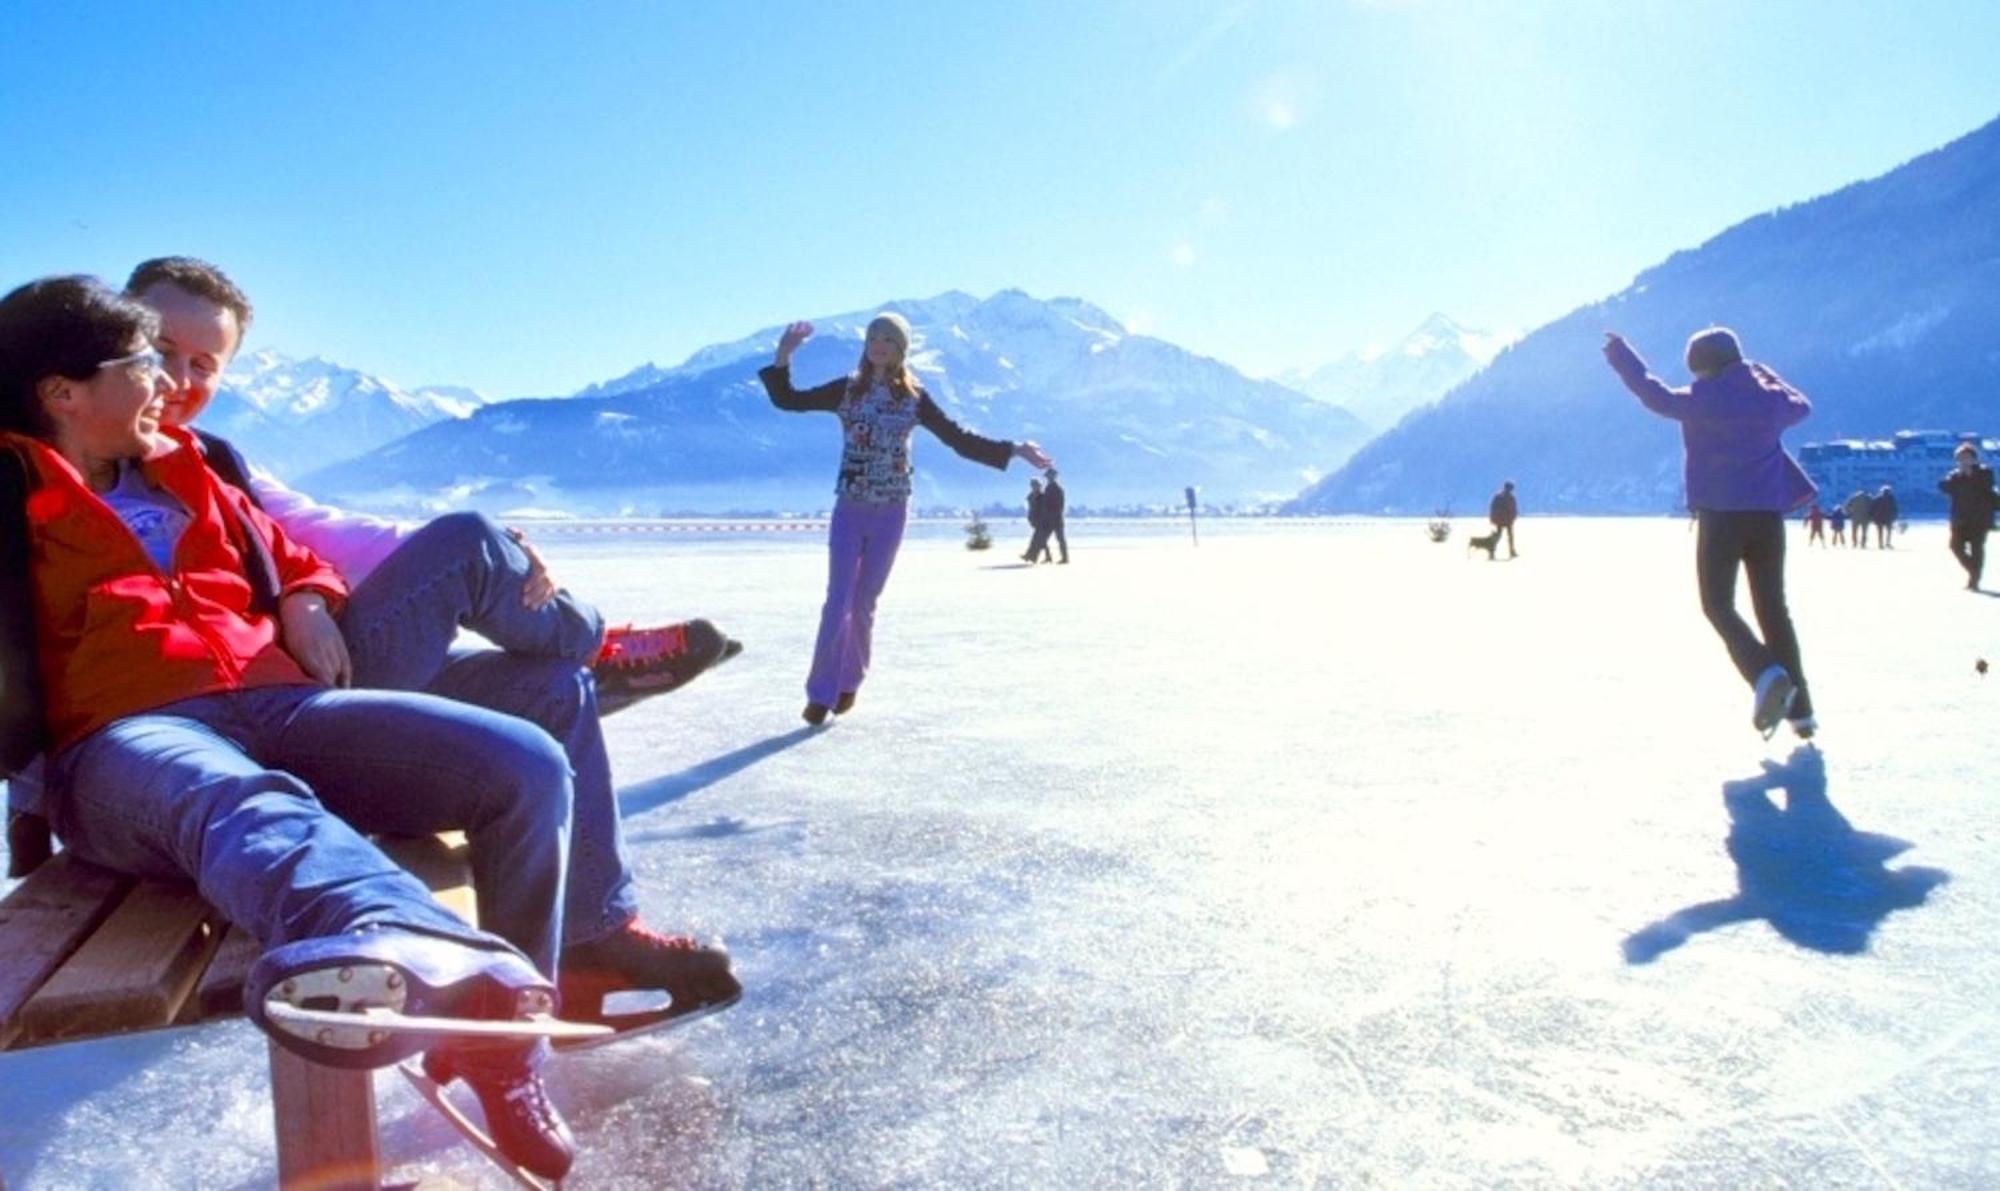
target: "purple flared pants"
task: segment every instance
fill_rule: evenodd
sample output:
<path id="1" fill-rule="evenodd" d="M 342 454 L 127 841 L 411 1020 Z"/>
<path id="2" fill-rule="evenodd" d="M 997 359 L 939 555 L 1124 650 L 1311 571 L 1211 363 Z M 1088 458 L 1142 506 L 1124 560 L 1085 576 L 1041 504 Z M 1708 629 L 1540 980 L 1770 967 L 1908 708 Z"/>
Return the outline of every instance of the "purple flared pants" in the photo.
<path id="1" fill-rule="evenodd" d="M 829 526 L 829 566 L 827 591 L 806 688 L 809 700 L 831 707 L 841 692 L 857 692 L 866 674 L 871 653 L 873 620 L 878 599 L 885 586 L 902 540 L 907 516 L 907 501 L 867 502 L 838 497 Z"/>

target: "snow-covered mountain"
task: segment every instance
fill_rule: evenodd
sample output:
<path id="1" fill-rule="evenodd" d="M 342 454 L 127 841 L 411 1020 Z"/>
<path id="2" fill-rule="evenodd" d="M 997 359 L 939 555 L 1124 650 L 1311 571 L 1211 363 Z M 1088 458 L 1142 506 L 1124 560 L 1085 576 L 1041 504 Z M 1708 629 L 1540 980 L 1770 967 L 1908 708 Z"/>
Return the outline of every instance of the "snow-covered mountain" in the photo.
<path id="1" fill-rule="evenodd" d="M 2000 415 L 1992 393 L 2000 367 L 2000 120 L 1880 176 L 1746 221 L 1641 273 L 1630 287 L 1531 333 L 1437 403 L 1410 415 L 1289 506 L 1296 511 L 1430 512 L 1441 506 L 1479 510 L 1503 478 L 1516 479 L 1523 511 L 1666 512 L 1681 504 L 1680 437 L 1674 424 L 1643 411 L 1605 366 L 1599 349 L 1606 329 L 1620 331 L 1670 384 L 1688 382 L 1681 352 L 1689 333 L 1717 321 L 1736 329 L 1749 357 L 1772 365 L 1815 403 L 1811 419 L 1785 437 L 1793 448 L 1816 439 L 1885 438 L 1903 428 L 1992 433 Z"/>
<path id="2" fill-rule="evenodd" d="M 1283 498 L 1350 454 L 1368 434 L 1348 412 L 1157 339 L 1131 333 L 1103 310 L 1077 299 L 1042 300 L 1008 289 L 983 299 L 958 291 L 884 306 L 909 318 L 917 336 L 912 363 L 941 406 L 963 425 L 994 437 L 1037 440 L 1055 456 L 1077 505 L 1172 504 L 1190 483 L 1216 503 Z M 817 508 L 829 505 L 840 440 L 832 417 L 790 415 L 772 407 L 754 374 L 769 361 L 781 328 L 775 324 L 731 342 L 705 347 L 674 367 L 650 364 L 561 400 L 498 402 L 307 478 L 309 489 L 344 500 L 384 507 L 561 507 L 581 512 Z M 917 504 L 976 505 L 1019 498 L 1028 477 L 1018 465 L 1006 475 L 954 458 L 943 445 L 920 434 L 915 448 Z M 817 333 L 795 356 L 793 374 L 801 387 L 842 376 L 855 366 L 872 308 L 813 319 Z"/>
<path id="3" fill-rule="evenodd" d="M 392 382 L 316 358 L 299 361 L 273 351 L 242 355 L 229 366 L 200 425 L 235 442 L 251 460 L 287 478 L 361 454 L 437 422 L 466 417 L 487 402 L 477 391 L 456 387 L 433 387 L 405 390 Z"/>
<path id="4" fill-rule="evenodd" d="M 1441 313 L 1432 313 L 1422 324 L 1391 349 L 1347 353 L 1308 372 L 1292 370 L 1273 378 L 1320 400 L 1345 408 L 1376 430 L 1387 429 L 1413 409 L 1431 403 L 1486 365 L 1506 344 L 1510 337 L 1467 328 Z"/>

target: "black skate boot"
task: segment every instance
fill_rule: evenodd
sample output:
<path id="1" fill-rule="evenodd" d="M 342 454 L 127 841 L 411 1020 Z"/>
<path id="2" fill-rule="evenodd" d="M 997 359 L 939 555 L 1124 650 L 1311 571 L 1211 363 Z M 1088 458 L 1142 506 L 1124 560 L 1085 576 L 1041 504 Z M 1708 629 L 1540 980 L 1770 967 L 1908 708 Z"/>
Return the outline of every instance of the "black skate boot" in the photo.
<path id="1" fill-rule="evenodd" d="M 485 1140 L 500 1157 L 541 1178 L 557 1182 L 567 1174 L 574 1160 L 575 1138 L 563 1117 L 548 1099 L 544 1082 L 528 1059 L 526 1047 L 514 1047 L 512 1056 L 481 1043 L 476 1046 L 448 1046 L 428 1052 L 422 1062 L 422 1074 L 439 1089 L 455 1078 L 463 1079 L 480 1103 L 487 1132 L 483 1139 L 442 1098 L 426 1095 L 476 1142 Z"/>

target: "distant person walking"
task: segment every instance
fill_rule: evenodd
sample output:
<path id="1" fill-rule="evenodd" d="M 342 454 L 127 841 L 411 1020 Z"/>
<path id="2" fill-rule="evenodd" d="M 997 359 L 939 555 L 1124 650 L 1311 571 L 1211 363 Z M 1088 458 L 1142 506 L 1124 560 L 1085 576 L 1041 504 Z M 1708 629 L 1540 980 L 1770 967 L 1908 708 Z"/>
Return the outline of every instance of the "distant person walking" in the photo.
<path id="1" fill-rule="evenodd" d="M 1753 690 L 1753 726 L 1767 737 L 1787 718 L 1800 738 L 1811 738 L 1817 727 L 1784 590 L 1785 514 L 1816 495 L 1814 486 L 1780 442 L 1781 432 L 1810 416 L 1810 401 L 1766 366 L 1744 360 L 1734 332 L 1715 326 L 1695 333 L 1687 343 L 1685 360 L 1695 379 L 1687 389 L 1673 389 L 1648 372 L 1639 355 L 1616 333 L 1607 333 L 1603 353 L 1621 380 L 1648 409 L 1682 424 L 1686 500 L 1697 516 L 1696 571 L 1704 614 L 1722 639 L 1736 668 Z M 1738 570 L 1745 570 L 1761 639 L 1734 610 Z"/>
<path id="2" fill-rule="evenodd" d="M 1066 493 L 1058 481 L 1058 472 L 1053 467 L 1046 472 L 1046 484 L 1044 492 L 1044 518 L 1050 535 L 1054 536 L 1060 551 L 1059 564 L 1069 564 L 1065 523 Z M 1048 551 L 1044 540 L 1044 558 Z"/>
<path id="3" fill-rule="evenodd" d="M 1867 545 L 1868 529 L 1872 522 L 1872 510 L 1873 500 L 1865 490 L 1858 490 L 1845 501 L 1845 510 L 1853 529 L 1850 541 L 1852 547 L 1865 549 Z"/>
<path id="4" fill-rule="evenodd" d="M 1031 535 L 1028 547 L 1021 557 L 1024 561 L 1034 564 L 1048 560 L 1050 553 L 1047 543 L 1048 537 L 1047 505 L 1045 492 L 1039 479 L 1031 479 L 1026 501 L 1027 517 Z"/>
<path id="5" fill-rule="evenodd" d="M 1808 509 L 1805 518 L 1809 533 L 1808 544 L 1818 543 L 1823 546 L 1826 544 L 1825 533 L 1825 512 L 1816 501 Z"/>
<path id="6" fill-rule="evenodd" d="M 1871 506 L 1871 517 L 1876 527 L 1878 548 L 1892 549 L 1892 535 L 1899 516 L 1899 502 L 1891 487 L 1885 484 L 1874 496 Z"/>
<path id="7" fill-rule="evenodd" d="M 1848 519 L 1844 506 L 1835 504 L 1827 516 L 1831 526 L 1832 534 L 1831 545 L 1846 545 L 1845 527 Z"/>
<path id="8" fill-rule="evenodd" d="M 758 373 L 774 406 L 792 412 L 831 412 L 839 418 L 844 442 L 829 533 L 829 577 L 807 685 L 803 719 L 814 725 L 852 709 L 870 661 L 875 610 L 903 538 L 911 490 L 911 435 L 919 424 L 960 456 L 1002 471 L 1017 456 L 1038 469 L 1051 466 L 1038 444 L 990 439 L 963 428 L 944 413 L 923 388 L 908 365 L 912 329 L 902 316 L 886 312 L 868 323 L 862 355 L 854 372 L 802 392 L 793 387 L 789 365 L 795 350 L 814 333 L 810 322 L 792 322 L 781 334 L 773 363 Z"/>
<path id="9" fill-rule="evenodd" d="M 1513 527 L 1518 517 L 1518 505 L 1514 492 L 1515 486 L 1513 481 L 1507 480 L 1491 499 L 1489 506 L 1489 519 L 1498 531 L 1504 532 L 1508 547 L 1510 559 L 1517 557 Z"/>
<path id="10" fill-rule="evenodd" d="M 1993 525 L 1996 505 L 2000 505 L 2000 494 L 1996 494 L 1994 472 L 1980 462 L 1978 448 L 1972 442 L 1961 442 L 1954 452 L 1954 470 L 1940 482 L 1939 488 L 1950 500 L 1950 550 L 1967 574 L 1966 590 L 1978 590 L 1982 578 L 1986 539 Z"/>

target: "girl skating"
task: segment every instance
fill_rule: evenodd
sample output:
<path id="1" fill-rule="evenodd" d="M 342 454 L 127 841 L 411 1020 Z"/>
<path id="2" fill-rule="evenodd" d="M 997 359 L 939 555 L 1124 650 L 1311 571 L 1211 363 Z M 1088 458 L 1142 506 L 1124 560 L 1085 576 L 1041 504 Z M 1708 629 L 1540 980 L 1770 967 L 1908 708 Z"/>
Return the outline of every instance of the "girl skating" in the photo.
<path id="1" fill-rule="evenodd" d="M 793 387 L 790 374 L 791 355 L 814 332 L 810 322 L 792 322 L 781 335 L 774 363 L 758 373 L 774 405 L 787 411 L 830 411 L 840 418 L 844 443 L 829 534 L 829 579 L 806 690 L 805 721 L 815 725 L 852 708 L 869 664 L 875 607 L 900 547 L 911 489 L 910 438 L 920 424 L 960 456 L 1001 470 L 1016 456 L 1041 469 L 1050 464 L 1036 443 L 987 439 L 952 422 L 917 382 L 907 363 L 911 335 L 908 322 L 887 312 L 870 321 L 857 371 L 802 392 Z"/>
<path id="2" fill-rule="evenodd" d="M 1753 690 L 1753 725 L 1767 737 L 1787 718 L 1800 738 L 1810 738 L 1817 729 L 1784 591 L 1785 515 L 1815 496 L 1815 487 L 1780 442 L 1780 433 L 1810 416 L 1811 403 L 1766 366 L 1745 361 L 1733 332 L 1719 327 L 1699 331 L 1687 342 L 1686 364 L 1696 378 L 1687 389 L 1673 389 L 1648 372 L 1638 354 L 1616 333 L 1607 333 L 1603 349 L 1612 369 L 1649 410 L 1682 423 L 1686 499 L 1697 518 L 1697 578 L 1704 613 L 1723 640 L 1733 663 Z M 1761 639 L 1735 611 L 1735 592 L 1739 568 L 1745 568 Z"/>

